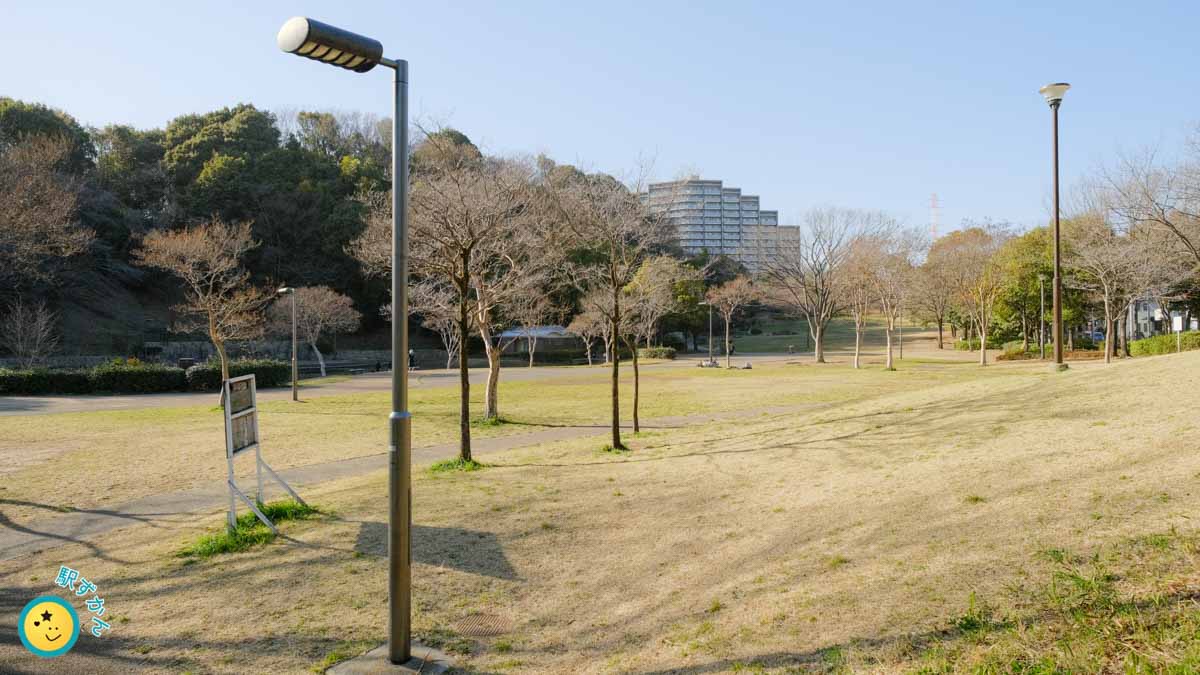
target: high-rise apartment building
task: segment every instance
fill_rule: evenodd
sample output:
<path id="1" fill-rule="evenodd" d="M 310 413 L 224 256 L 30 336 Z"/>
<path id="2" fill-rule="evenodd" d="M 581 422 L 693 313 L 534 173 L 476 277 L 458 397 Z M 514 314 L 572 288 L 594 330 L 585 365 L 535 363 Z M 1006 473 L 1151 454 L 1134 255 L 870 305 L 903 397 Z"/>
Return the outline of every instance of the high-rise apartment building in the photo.
<path id="1" fill-rule="evenodd" d="M 753 272 L 760 270 L 767 256 L 775 254 L 780 241 L 792 241 L 792 229 L 798 236 L 798 228 L 778 227 L 778 211 L 760 209 L 759 196 L 743 195 L 739 188 L 725 187 L 720 180 L 691 179 L 651 184 L 641 198 L 653 212 L 666 214 L 677 227 L 679 244 L 685 253 L 693 255 L 703 252 L 726 255 L 743 263 Z"/>

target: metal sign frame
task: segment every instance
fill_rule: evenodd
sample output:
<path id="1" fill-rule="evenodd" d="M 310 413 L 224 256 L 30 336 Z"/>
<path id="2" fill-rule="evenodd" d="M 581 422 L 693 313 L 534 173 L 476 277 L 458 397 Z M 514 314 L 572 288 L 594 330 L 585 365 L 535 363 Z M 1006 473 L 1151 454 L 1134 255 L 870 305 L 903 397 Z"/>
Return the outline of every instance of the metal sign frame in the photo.
<path id="1" fill-rule="evenodd" d="M 229 489 L 228 527 L 230 531 L 236 530 L 238 498 L 244 502 L 261 522 L 278 535 L 278 530 L 259 508 L 263 503 L 264 489 L 264 471 L 301 505 L 308 505 L 262 458 L 258 424 L 255 375 L 251 374 L 227 379 L 223 382 L 222 391 L 227 461 L 227 482 Z M 234 469 L 234 457 L 252 448 L 255 454 L 257 486 L 253 501 L 237 486 Z"/>

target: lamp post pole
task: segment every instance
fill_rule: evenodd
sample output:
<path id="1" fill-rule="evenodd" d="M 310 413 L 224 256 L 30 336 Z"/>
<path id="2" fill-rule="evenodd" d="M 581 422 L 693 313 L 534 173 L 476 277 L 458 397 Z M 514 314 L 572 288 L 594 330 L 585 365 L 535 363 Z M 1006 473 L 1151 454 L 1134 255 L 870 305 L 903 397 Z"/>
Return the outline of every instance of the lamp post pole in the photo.
<path id="1" fill-rule="evenodd" d="M 291 364 L 292 398 L 293 401 L 298 401 L 298 368 L 297 329 L 296 296 L 294 287 L 283 287 L 278 289 L 277 295 L 291 295 Z"/>
<path id="2" fill-rule="evenodd" d="M 1044 86 L 1040 90 L 1052 110 L 1053 168 L 1053 261 L 1052 304 L 1053 320 L 1052 335 L 1054 359 L 1054 369 L 1064 371 L 1067 367 L 1063 359 L 1062 289 L 1061 284 L 1060 208 L 1058 114 L 1063 96 L 1070 85 L 1066 83 L 1055 83 Z"/>
<path id="3" fill-rule="evenodd" d="M 384 58 L 381 42 L 327 24 L 302 17 L 294 17 L 286 22 L 276 36 L 280 50 L 363 74 L 380 64 L 393 70 L 394 114 L 392 120 L 392 292 L 393 310 L 391 343 L 392 353 L 392 411 L 389 417 L 388 645 L 387 659 L 397 665 L 411 659 L 411 416 L 408 410 L 407 325 L 408 238 L 407 215 L 408 179 L 408 61 Z"/>
<path id="4" fill-rule="evenodd" d="M 410 659 L 411 627 L 411 416 L 408 410 L 408 339 L 407 328 L 408 234 L 407 211 L 408 175 L 408 65 L 405 60 L 394 61 L 394 112 L 392 126 L 392 217 L 393 225 L 392 248 L 392 293 L 393 303 L 392 326 L 392 411 L 390 415 L 389 486 L 390 499 L 389 518 L 389 661 L 402 664 Z"/>
<path id="5" fill-rule="evenodd" d="M 1038 273 L 1039 285 L 1040 305 L 1038 333 L 1039 345 L 1039 356 L 1040 360 L 1045 360 L 1045 311 L 1044 274 Z"/>
<path id="6" fill-rule="evenodd" d="M 296 296 L 294 287 L 290 292 L 291 298 L 291 311 L 292 333 L 291 356 L 292 382 L 292 401 L 298 401 L 298 364 L 297 331 Z"/>

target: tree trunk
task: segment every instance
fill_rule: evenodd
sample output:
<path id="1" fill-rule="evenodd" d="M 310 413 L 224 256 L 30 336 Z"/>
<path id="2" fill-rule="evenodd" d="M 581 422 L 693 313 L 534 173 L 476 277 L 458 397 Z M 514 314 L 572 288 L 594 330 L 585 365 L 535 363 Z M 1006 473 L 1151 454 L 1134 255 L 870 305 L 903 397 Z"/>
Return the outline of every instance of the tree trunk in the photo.
<path id="1" fill-rule="evenodd" d="M 1120 326 L 1118 330 L 1118 336 L 1122 359 L 1131 357 L 1128 342 L 1128 320 L 1127 315 L 1124 311 L 1119 322 Z"/>
<path id="2" fill-rule="evenodd" d="M 823 341 L 825 326 L 819 322 L 815 322 L 812 326 L 810 331 L 814 341 L 814 358 L 816 363 L 825 363 L 823 351 Z"/>
<path id="3" fill-rule="evenodd" d="M 485 392 L 485 419 L 499 419 L 498 404 L 498 386 L 501 364 L 501 349 L 497 346 L 487 350 L 488 365 L 489 369 Z"/>
<path id="4" fill-rule="evenodd" d="M 1029 348 L 1029 330 L 1027 318 L 1023 313 L 1021 317 L 1022 329 L 1022 352 L 1027 352 Z"/>
<path id="5" fill-rule="evenodd" d="M 986 347 L 987 337 L 987 330 L 986 325 L 980 324 L 979 328 L 980 350 L 980 361 L 979 363 L 982 367 L 987 365 Z"/>
<path id="6" fill-rule="evenodd" d="M 527 336 L 527 346 L 529 359 L 528 360 L 528 367 L 532 368 L 534 365 L 534 356 L 536 345 L 536 339 L 532 334 Z"/>
<path id="7" fill-rule="evenodd" d="M 587 363 L 589 366 L 593 366 L 592 344 L 592 340 L 585 340 L 585 344 Z"/>
<path id="8" fill-rule="evenodd" d="M 860 360 L 862 337 L 863 328 L 861 320 L 856 316 L 855 323 L 855 347 L 853 363 L 853 367 L 856 369 L 860 369 Z"/>
<path id="9" fill-rule="evenodd" d="M 886 362 L 885 369 L 889 371 L 894 370 L 893 345 L 893 325 L 892 321 L 889 321 L 885 331 L 886 335 Z"/>
<path id="10" fill-rule="evenodd" d="M 459 357 L 460 401 L 460 457 L 465 463 L 472 460 L 471 445 L 470 414 L 470 387 L 468 363 L 468 356 L 466 352 L 466 347 L 469 336 L 469 318 L 466 289 L 460 289 L 459 342 L 460 346 Z M 397 355 L 393 355 L 394 362 Z"/>
<path id="11" fill-rule="evenodd" d="M 1114 322 L 1106 305 L 1105 320 L 1105 339 L 1104 360 L 1106 364 L 1111 363 L 1114 350 Z"/>
<path id="12" fill-rule="evenodd" d="M 938 336 L 938 348 L 939 350 L 943 349 L 943 320 L 939 319 L 937 322 Z"/>
<path id="13" fill-rule="evenodd" d="M 310 343 L 311 347 L 315 354 L 319 363 L 321 376 L 322 378 L 326 377 L 326 365 L 324 361 L 323 356 L 315 341 Z"/>
<path id="14" fill-rule="evenodd" d="M 633 384 L 633 400 L 632 407 L 633 429 L 635 434 L 640 431 L 639 412 L 639 391 L 640 387 L 639 368 L 639 362 L 637 350 L 636 337 L 630 345 L 632 353 L 632 364 L 634 377 Z"/>
<path id="15" fill-rule="evenodd" d="M 611 320 L 611 328 L 613 337 L 611 349 L 612 353 L 611 366 L 611 422 L 612 444 L 613 450 L 621 450 L 626 448 L 621 442 L 619 422 L 619 356 L 617 352 L 617 341 L 616 337 L 619 333 L 620 319 L 619 296 L 621 290 L 619 286 L 613 285 L 613 312 Z"/>
<path id="16" fill-rule="evenodd" d="M 223 341 L 215 340 L 214 338 L 213 343 L 219 357 L 223 382 L 229 379 L 229 366 L 227 353 Z"/>

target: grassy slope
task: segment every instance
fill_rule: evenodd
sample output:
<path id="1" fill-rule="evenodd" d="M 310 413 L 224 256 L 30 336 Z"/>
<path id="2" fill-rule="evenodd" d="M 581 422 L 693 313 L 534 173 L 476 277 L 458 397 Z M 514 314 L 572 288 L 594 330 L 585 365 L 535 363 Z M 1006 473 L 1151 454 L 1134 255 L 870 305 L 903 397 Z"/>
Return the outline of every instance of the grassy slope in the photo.
<path id="1" fill-rule="evenodd" d="M 1154 671 L 1194 672 L 1196 653 L 1197 542 L 1192 515 L 1200 504 L 1194 401 L 1168 385 L 1200 379 L 1200 352 L 1102 366 L 1089 364 L 1058 376 L 1026 364 L 978 370 L 961 366 L 929 366 L 944 378 L 877 384 L 878 372 L 863 373 L 864 395 L 837 406 L 643 435 L 628 455 L 601 453 L 594 438 L 504 453 L 487 470 L 461 474 L 418 474 L 415 483 L 415 627 L 420 637 L 449 649 L 468 672 L 794 672 L 798 670 L 898 672 L 1120 672 L 1128 665 Z M 123 622 L 103 641 L 85 640 L 61 664 L 96 672 L 121 672 L 131 664 L 201 672 L 300 672 L 331 657 L 359 652 L 383 638 L 385 479 L 379 475 L 321 486 L 310 497 L 338 518 L 289 524 L 283 542 L 182 567 L 173 552 L 198 533 L 195 523 L 130 528 L 101 542 L 99 551 L 73 546 L 0 564 L 0 584 L 22 599 L 43 592 L 63 559 L 101 580 Z M 780 376 L 759 381 L 764 390 L 803 386 Z M 20 657 L 19 648 L 0 643 L 0 668 Z M 470 632 L 473 617 L 497 625 L 489 636 Z M 244 599 L 247 587 L 259 589 L 251 610 Z M 21 602 L 0 605 L 5 622 Z M 220 527 L 219 513 L 201 526 Z"/>

